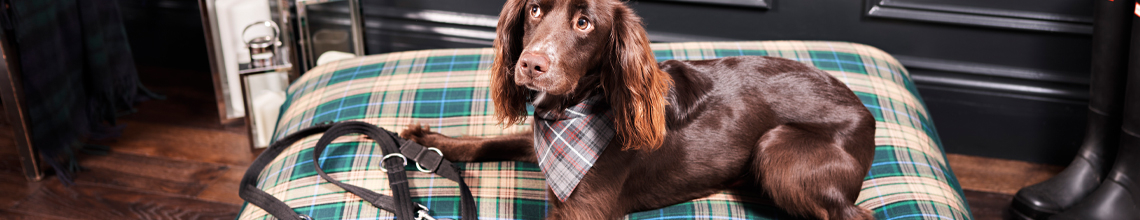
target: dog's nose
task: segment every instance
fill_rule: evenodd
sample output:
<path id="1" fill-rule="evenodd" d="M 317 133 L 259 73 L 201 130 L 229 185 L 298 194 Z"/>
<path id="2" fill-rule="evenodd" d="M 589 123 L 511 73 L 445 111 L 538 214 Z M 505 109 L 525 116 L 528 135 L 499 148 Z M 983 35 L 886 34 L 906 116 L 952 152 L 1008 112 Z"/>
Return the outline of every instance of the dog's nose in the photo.
<path id="1" fill-rule="evenodd" d="M 525 74 L 533 78 L 543 74 L 549 70 L 549 63 L 548 59 L 544 56 L 533 53 L 524 53 L 520 58 L 520 64 Z"/>

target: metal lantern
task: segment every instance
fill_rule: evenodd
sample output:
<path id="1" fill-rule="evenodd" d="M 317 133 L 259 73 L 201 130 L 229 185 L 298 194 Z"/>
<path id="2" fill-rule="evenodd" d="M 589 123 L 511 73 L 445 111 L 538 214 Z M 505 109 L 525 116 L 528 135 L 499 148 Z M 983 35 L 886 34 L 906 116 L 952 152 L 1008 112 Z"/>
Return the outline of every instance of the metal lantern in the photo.
<path id="1" fill-rule="evenodd" d="M 279 114 L 280 106 L 285 100 L 285 91 L 288 85 L 288 74 L 291 70 L 292 66 L 287 60 L 288 53 L 287 49 L 281 49 L 280 30 L 276 23 L 269 21 L 261 21 L 248 25 L 242 32 L 242 39 L 250 53 L 250 64 L 239 69 L 239 74 L 243 99 L 245 108 L 245 117 L 251 139 L 250 143 L 253 148 L 266 148 L 272 140 L 272 132 Z M 246 38 L 246 34 L 254 27 L 267 27 L 272 29 L 271 35 Z"/>

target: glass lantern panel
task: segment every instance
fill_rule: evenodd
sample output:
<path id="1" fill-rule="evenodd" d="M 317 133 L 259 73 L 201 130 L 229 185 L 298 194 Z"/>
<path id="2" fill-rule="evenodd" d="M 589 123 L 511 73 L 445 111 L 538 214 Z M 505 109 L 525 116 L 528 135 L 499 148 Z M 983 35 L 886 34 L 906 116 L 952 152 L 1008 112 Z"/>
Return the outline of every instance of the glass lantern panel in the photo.
<path id="1" fill-rule="evenodd" d="M 285 101 L 286 97 L 286 91 L 288 84 L 288 72 L 266 72 L 262 73 L 243 74 L 243 81 L 245 84 L 244 96 L 247 101 L 248 110 L 246 116 L 248 119 L 252 142 L 255 148 L 263 148 L 268 146 L 280 112 L 281 106 Z"/>

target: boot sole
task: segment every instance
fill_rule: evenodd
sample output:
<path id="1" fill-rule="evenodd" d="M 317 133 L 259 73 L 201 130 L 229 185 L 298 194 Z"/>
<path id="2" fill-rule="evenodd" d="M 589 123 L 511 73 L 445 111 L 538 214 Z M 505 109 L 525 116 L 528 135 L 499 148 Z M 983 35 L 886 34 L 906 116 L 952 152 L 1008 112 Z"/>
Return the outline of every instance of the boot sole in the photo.
<path id="1" fill-rule="evenodd" d="M 1035 219 L 1029 217 L 1028 215 L 1024 214 L 1017 210 L 1011 207 L 1006 209 L 1006 212 L 1005 219 L 1014 220 L 1033 220 Z"/>
<path id="2" fill-rule="evenodd" d="M 1025 220 L 1044 220 L 1053 215 L 1058 213 L 1052 213 L 1047 211 L 1036 209 L 1025 204 L 1019 201 L 1015 198 L 1011 205 L 1007 210 L 1011 215 L 1012 219 Z"/>

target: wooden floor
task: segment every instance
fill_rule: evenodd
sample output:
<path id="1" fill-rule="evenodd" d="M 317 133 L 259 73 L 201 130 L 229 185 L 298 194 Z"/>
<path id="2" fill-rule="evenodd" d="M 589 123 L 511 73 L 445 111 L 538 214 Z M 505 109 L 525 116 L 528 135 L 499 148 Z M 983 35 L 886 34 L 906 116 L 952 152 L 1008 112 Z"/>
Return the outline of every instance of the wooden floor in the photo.
<path id="1" fill-rule="evenodd" d="M 89 170 L 79 173 L 74 186 L 66 187 L 54 175 L 37 182 L 26 181 L 20 172 L 20 162 L 13 146 L 12 133 L 7 122 L 0 126 L 0 219 L 234 219 L 243 201 L 236 195 L 241 175 L 256 155 L 250 152 L 244 124 L 222 125 L 219 121 L 209 73 L 143 68 L 139 71 L 145 85 L 170 98 L 145 102 L 137 106 L 138 112 L 119 120 L 128 125 L 119 139 L 101 143 L 112 146 L 112 153 L 103 156 L 79 155 L 80 164 Z M 976 219 L 1001 219 L 1014 193 L 1021 187 L 1044 180 L 1060 171 L 1060 167 L 997 159 L 952 154 L 947 157 L 965 192 Z"/>

